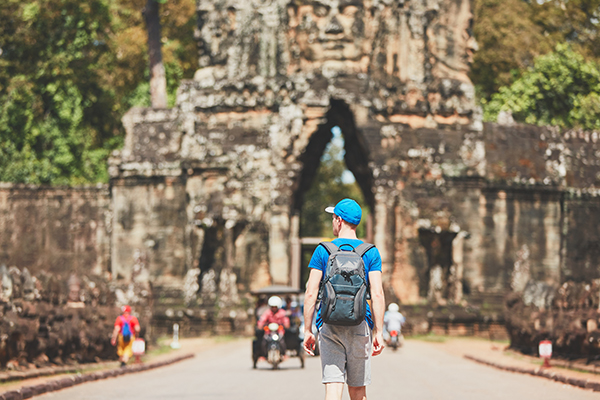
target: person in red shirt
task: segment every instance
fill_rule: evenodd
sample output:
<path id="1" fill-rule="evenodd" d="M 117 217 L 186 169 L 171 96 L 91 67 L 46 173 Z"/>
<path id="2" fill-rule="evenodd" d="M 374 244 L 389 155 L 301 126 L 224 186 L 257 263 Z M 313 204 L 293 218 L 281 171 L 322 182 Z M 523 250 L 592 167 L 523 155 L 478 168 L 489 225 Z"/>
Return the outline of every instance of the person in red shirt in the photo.
<path id="1" fill-rule="evenodd" d="M 285 335 L 285 329 L 290 329 L 290 321 L 285 310 L 281 308 L 283 301 L 277 296 L 271 296 L 268 301 L 269 308 L 261 315 L 257 323 L 257 337 L 260 341 L 263 355 L 266 355 L 266 342 L 264 336 L 259 336 L 259 332 L 262 332 L 265 326 L 267 326 L 272 323 L 275 323 L 279 325 L 278 334 L 279 332 L 281 338 L 280 340 L 281 352 L 285 358 L 286 350 L 286 344 L 284 339 Z"/>
<path id="2" fill-rule="evenodd" d="M 277 296 L 273 296 L 269 298 L 268 304 L 270 308 L 263 313 L 260 317 L 257 324 L 259 329 L 262 329 L 266 326 L 271 323 L 276 323 L 282 326 L 286 329 L 289 329 L 290 325 L 289 319 L 285 310 L 281 308 L 282 304 L 282 300 Z"/>
<path id="3" fill-rule="evenodd" d="M 118 342 L 117 353 L 121 362 L 121 367 L 124 367 L 129 359 L 133 354 L 133 343 L 137 335 L 139 335 L 140 329 L 140 325 L 138 319 L 134 316 L 131 315 L 131 308 L 128 304 L 122 307 L 122 315 L 118 316 L 115 321 L 114 328 L 111 340 L 111 343 L 114 347 Z"/>

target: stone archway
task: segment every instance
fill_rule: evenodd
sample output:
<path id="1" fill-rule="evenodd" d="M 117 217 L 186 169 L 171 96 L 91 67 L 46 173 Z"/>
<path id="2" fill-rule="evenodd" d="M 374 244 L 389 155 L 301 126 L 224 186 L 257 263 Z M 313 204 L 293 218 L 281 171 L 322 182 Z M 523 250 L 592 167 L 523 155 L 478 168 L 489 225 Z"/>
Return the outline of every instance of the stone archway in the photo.
<path id="1" fill-rule="evenodd" d="M 198 28 L 199 68 L 193 80 L 182 82 L 176 107 L 170 110 L 132 109 L 124 119 L 128 137 L 123 151 L 110 162 L 116 217 L 129 213 L 134 224 L 116 224 L 113 233 L 113 270 L 127 269 L 130 247 L 143 247 L 149 230 L 162 240 L 148 250 L 151 273 L 157 285 L 176 280 L 178 274 L 200 264 L 203 272 L 216 267 L 232 268 L 247 287 L 266 272 L 268 283 L 298 285 L 293 256 L 299 238 L 297 212 L 302 209 L 302 193 L 309 187 L 334 125 L 340 126 L 345 139 L 346 163 L 361 189 L 374 220 L 369 236 L 380 250 L 386 275 L 395 268 L 398 234 L 395 223 L 397 207 L 405 181 L 414 181 L 413 176 L 405 176 L 406 151 L 418 147 L 432 147 L 421 138 L 431 136 L 438 147 L 447 134 L 471 132 L 473 109 L 472 87 L 466 74 L 469 48 L 469 1 L 443 1 L 432 10 L 428 2 L 386 3 L 374 8 L 366 1 L 353 2 L 349 7 L 345 2 L 333 0 L 324 8 L 305 0 L 274 0 L 255 5 L 241 1 L 209 0 L 198 3 Z M 425 165 L 415 167 L 427 171 L 431 150 L 417 151 Z M 220 257 L 213 256 L 211 241 L 227 249 Z M 442 32 L 453 40 L 435 41 L 436 32 Z M 138 198 L 139 187 L 147 187 L 146 197 Z M 212 230 L 216 220 L 222 230 L 217 236 Z M 243 225 L 240 233 L 231 231 Z"/>
<path id="2" fill-rule="evenodd" d="M 369 150 L 362 133 L 356 125 L 354 115 L 349 106 L 342 100 L 331 99 L 329 109 L 324 116 L 324 121 L 311 136 L 310 140 L 304 151 L 299 157 L 299 162 L 304 166 L 294 190 L 292 209 L 294 214 L 302 209 L 303 195 L 309 189 L 315 176 L 322 155 L 327 145 L 332 138 L 331 129 L 336 126 L 340 126 L 345 145 L 345 161 L 348 168 L 354 175 L 358 184 L 361 189 L 369 208 L 374 210 L 375 202 L 373 191 L 373 173 L 369 165 Z"/>
<path id="3" fill-rule="evenodd" d="M 299 220 L 304 200 L 304 196 L 311 186 L 316 175 L 321 159 L 326 147 L 333 137 L 332 130 L 336 126 L 340 128 L 344 141 L 344 147 L 345 153 L 344 160 L 347 167 L 353 174 L 366 202 L 360 206 L 370 209 L 368 216 L 364 222 L 366 226 L 366 239 L 373 241 L 373 211 L 375 207 L 375 201 L 373 189 L 373 174 L 369 164 L 369 151 L 362 133 L 356 125 L 354 113 L 345 101 L 331 98 L 329 108 L 323 117 L 323 121 L 311 135 L 307 145 L 298 158 L 302 168 L 293 188 L 290 229 L 290 246 L 291 250 L 290 259 L 290 284 L 295 287 L 300 287 L 302 245 L 318 243 L 319 238 L 302 237 Z"/>
<path id="4" fill-rule="evenodd" d="M 372 241 L 381 253 L 385 285 L 402 303 L 423 301 L 418 288 L 426 281 L 417 271 L 429 268 L 417 231 L 424 221 L 443 230 L 453 227 L 470 234 L 452 241 L 454 263 L 464 270 L 465 288 L 480 293 L 505 290 L 515 256 L 513 249 L 528 244 L 544 250 L 536 255 L 544 269 L 538 275 L 556 277 L 574 263 L 575 241 L 555 239 L 569 228 L 563 214 L 570 211 L 558 202 L 571 188 L 597 188 L 596 138 L 584 133 L 562 134 L 547 128 L 483 124 L 475 103 L 475 92 L 467 73 L 473 42 L 469 29 L 471 16 L 469 0 L 379 2 L 355 1 L 343 16 L 339 12 L 346 2 L 331 0 L 329 8 L 317 9 L 317 2 L 301 0 L 277 0 L 258 2 L 207 0 L 198 3 L 198 36 L 200 68 L 192 80 L 182 82 L 174 109 L 132 109 L 123 120 L 127 133 L 124 148 L 110 160 L 112 201 L 111 260 L 113 276 L 129 277 L 133 251 L 143 248 L 154 285 L 180 284 L 181 276 L 201 262 L 221 263 L 236 274 L 242 290 L 269 283 L 298 285 L 297 260 L 292 260 L 300 239 L 297 213 L 302 207 L 302 193 L 309 187 L 334 125 L 340 126 L 345 139 L 347 164 L 361 188 L 374 218 Z M 226 256 L 211 257 L 210 235 L 203 234 L 217 220 L 221 227 Z M 535 216 L 527 202 L 528 193 L 548 191 L 542 198 L 544 219 Z M 519 232 L 537 220 L 543 221 L 542 240 Z M 581 169 L 566 175 L 565 168 L 571 165 Z M 587 153 L 590 160 L 573 159 Z M 577 217 L 584 224 L 594 219 Z M 488 212 L 501 216 L 497 222 Z M 434 223 L 441 218 L 448 223 Z"/>

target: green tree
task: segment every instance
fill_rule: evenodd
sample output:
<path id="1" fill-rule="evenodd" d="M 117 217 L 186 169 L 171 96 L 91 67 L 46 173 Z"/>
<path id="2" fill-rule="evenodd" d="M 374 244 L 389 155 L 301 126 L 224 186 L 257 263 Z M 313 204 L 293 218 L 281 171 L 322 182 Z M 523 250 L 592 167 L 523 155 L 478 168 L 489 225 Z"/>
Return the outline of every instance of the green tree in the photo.
<path id="1" fill-rule="evenodd" d="M 108 181 L 106 161 L 111 151 L 121 146 L 123 138 L 122 116 L 133 105 L 149 105 L 149 76 L 146 28 L 142 13 L 146 0 L 89 0 L 84 2 L 75 0 L 5 0 L 0 2 L 0 115 L 0 181 L 59 184 L 78 184 Z M 196 63 L 196 51 L 193 37 L 195 0 L 170 0 L 161 8 L 163 55 L 167 76 L 169 104 L 174 104 L 176 88 L 182 78 L 192 78 Z"/>
<path id="2" fill-rule="evenodd" d="M 531 2 L 532 18 L 536 25 L 540 27 L 545 37 L 551 38 L 554 43 L 568 42 L 574 50 L 589 59 L 600 61 L 600 0 L 539 0 Z"/>
<path id="3" fill-rule="evenodd" d="M 363 216 L 357 230 L 358 238 L 366 238 L 366 221 L 370 212 L 360 189 L 356 183 L 343 183 L 342 176 L 346 168 L 343 158 L 343 149 L 333 141 L 328 146 L 323 156 L 311 187 L 305 194 L 300 221 L 300 234 L 304 237 L 314 237 L 333 238 L 331 219 L 331 215 L 324 212 L 325 207 L 334 205 L 343 198 L 353 198 L 362 206 Z M 316 246 L 303 246 L 302 253 L 302 286 L 306 283 L 309 274 L 308 265 L 312 254 Z"/>
<path id="4" fill-rule="evenodd" d="M 533 64 L 533 60 L 536 56 L 552 50 L 553 45 L 552 41 L 543 35 L 542 28 L 535 23 L 533 19 L 531 6 L 523 0 L 474 0 L 473 5 L 474 22 L 473 29 L 474 36 L 478 43 L 479 48 L 474 55 L 470 75 L 480 97 L 487 100 L 502 86 L 509 85 L 520 72 Z"/>
<path id="5" fill-rule="evenodd" d="M 0 3 L 0 47 L 2 51 L 0 58 L 0 180 L 35 183 L 75 184 L 107 180 L 105 161 L 110 151 L 120 144 L 118 115 L 114 113 L 114 92 L 103 87 L 102 57 L 108 50 L 107 43 L 110 39 L 110 12 L 104 0 L 93 0 L 82 2 L 70 0 L 40 0 L 24 2 L 16 0 L 6 0 Z"/>
<path id="6" fill-rule="evenodd" d="M 167 87 L 165 70 L 162 58 L 162 49 L 160 27 L 161 29 L 159 12 L 160 10 L 160 4 L 164 4 L 167 0 L 148 0 L 143 12 L 146 22 L 148 38 L 148 47 L 150 78 L 149 84 L 150 88 L 150 94 L 152 106 L 156 108 L 167 108 Z"/>
<path id="7" fill-rule="evenodd" d="M 486 101 L 502 86 L 508 86 L 530 67 L 537 56 L 549 53 L 560 43 L 569 43 L 575 51 L 583 55 L 590 60 L 600 61 L 600 0 L 473 0 L 473 32 L 480 49 L 475 53 L 470 75 L 480 98 Z"/>
<path id="8" fill-rule="evenodd" d="M 572 50 L 569 45 L 563 44 L 557 46 L 554 52 L 538 57 L 533 67 L 528 70 L 510 86 L 500 88 L 499 92 L 493 95 L 491 101 L 484 106 L 484 119 L 495 121 L 500 111 L 510 111 L 515 120 L 531 124 L 544 125 L 551 125 L 569 128 L 576 127 L 587 129 L 600 129 L 600 65 L 591 61 L 586 61 L 582 55 Z"/>
<path id="9" fill-rule="evenodd" d="M 122 88 L 123 106 L 127 109 L 133 106 L 151 107 L 148 38 L 146 26 L 142 11 L 147 4 L 147 0 L 115 0 L 111 5 L 115 35 L 113 54 L 117 55 L 116 68 L 111 75 L 116 81 L 114 87 Z M 161 3 L 160 12 L 160 35 L 162 59 L 166 77 L 168 106 L 174 106 L 176 98 L 176 93 L 182 79 L 191 79 L 197 68 L 197 49 L 193 34 L 196 22 L 195 0 L 169 0 Z"/>

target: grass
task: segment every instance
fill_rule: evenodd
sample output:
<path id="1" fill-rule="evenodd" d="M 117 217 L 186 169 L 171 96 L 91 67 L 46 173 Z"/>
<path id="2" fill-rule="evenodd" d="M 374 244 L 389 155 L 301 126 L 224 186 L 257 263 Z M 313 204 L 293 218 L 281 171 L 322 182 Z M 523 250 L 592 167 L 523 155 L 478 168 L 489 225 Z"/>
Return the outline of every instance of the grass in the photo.
<path id="1" fill-rule="evenodd" d="M 419 340 L 427 342 L 441 343 L 445 343 L 449 338 L 448 336 L 437 335 L 435 334 L 429 333 L 431 334 L 405 336 L 406 339 L 410 339 Z"/>
<path id="2" fill-rule="evenodd" d="M 171 340 L 172 342 L 172 337 L 168 336 L 163 336 L 158 338 L 156 344 L 149 347 L 145 354 L 146 357 L 153 357 L 171 352 L 173 350 L 170 346 Z"/>
<path id="3" fill-rule="evenodd" d="M 502 345 L 506 345 L 507 347 L 510 343 L 510 340 L 506 339 L 490 339 L 481 337 L 473 336 L 472 337 L 468 336 L 462 336 L 458 337 L 451 337 L 454 339 L 468 339 L 473 340 L 473 339 L 487 342 Z"/>
<path id="4" fill-rule="evenodd" d="M 213 338 L 215 339 L 215 343 L 226 343 L 235 340 L 240 338 L 232 335 L 220 335 Z"/>
<path id="5" fill-rule="evenodd" d="M 504 354 L 509 356 L 515 359 L 522 361 L 530 361 L 528 358 L 521 354 L 514 351 L 504 351 Z"/>
<path id="6" fill-rule="evenodd" d="M 439 335 L 431 333 L 427 333 L 429 334 L 424 334 L 405 336 L 406 339 L 412 339 L 436 343 L 444 343 L 449 340 L 478 340 L 497 344 L 504 345 L 509 345 L 509 340 L 492 340 L 484 338 L 473 336 L 455 336 Z"/>
<path id="7" fill-rule="evenodd" d="M 550 362 L 553 368 L 561 369 L 565 370 L 574 371 L 581 373 L 583 373 L 597 375 L 597 374 L 591 371 L 580 369 L 575 367 L 569 368 L 561 366 L 552 365 L 552 362 Z M 544 363 L 540 362 L 539 365 L 541 365 Z"/>

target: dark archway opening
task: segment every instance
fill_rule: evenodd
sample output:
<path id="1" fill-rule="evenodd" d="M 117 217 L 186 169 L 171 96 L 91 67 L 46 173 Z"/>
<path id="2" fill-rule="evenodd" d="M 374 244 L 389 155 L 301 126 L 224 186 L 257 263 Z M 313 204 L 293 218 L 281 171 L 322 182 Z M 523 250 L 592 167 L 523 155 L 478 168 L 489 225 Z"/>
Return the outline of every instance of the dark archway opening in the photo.
<path id="1" fill-rule="evenodd" d="M 375 204 L 373 192 L 373 176 L 368 164 L 368 150 L 362 134 L 356 127 L 353 113 L 343 101 L 331 100 L 331 106 L 325 117 L 326 122 L 314 132 L 304 152 L 300 157 L 303 167 L 294 191 L 292 215 L 301 222 L 292 225 L 292 229 L 297 229 L 296 245 L 291 247 L 300 254 L 292 255 L 292 274 L 300 274 L 300 287 L 303 288 L 308 276 L 308 262 L 313 251 L 322 237 L 331 237 L 329 217 L 322 212 L 325 207 L 331 205 L 345 197 L 356 198 L 363 208 L 363 217 L 358 233 L 360 237 L 372 241 L 372 217 Z M 334 155 L 328 146 L 332 140 L 343 142 L 343 151 L 339 152 L 343 160 L 331 160 Z M 344 176 L 350 175 L 352 182 L 345 182 Z M 324 196 L 319 190 L 319 186 L 329 193 Z M 333 132 L 337 132 L 339 137 L 334 138 Z M 326 160 L 333 161 L 334 167 Z M 331 179 L 331 185 L 326 184 Z M 310 199 L 305 196 L 315 196 Z M 345 167 L 339 167 L 343 163 Z"/>
<path id="2" fill-rule="evenodd" d="M 197 224 L 203 229 L 204 234 L 198 259 L 198 267 L 200 271 L 198 278 L 198 294 L 208 289 L 203 287 L 203 279 L 206 274 L 213 270 L 215 278 L 215 284 L 219 284 L 220 275 L 222 268 L 230 268 L 236 274 L 239 280 L 241 273 L 240 269 L 234 267 L 234 244 L 239 235 L 243 232 L 247 225 L 244 221 L 230 227 L 223 218 L 219 218 L 211 221 L 210 225 Z M 254 251 L 250 251 L 248 256 L 255 257 Z"/>
<path id="3" fill-rule="evenodd" d="M 446 231 L 437 231 L 433 229 L 420 228 L 418 231 L 419 235 L 419 241 L 425 250 L 427 258 L 427 269 L 418 271 L 419 283 L 419 295 L 427 298 L 431 301 L 438 302 L 442 299 L 448 299 L 449 295 L 451 278 L 451 268 L 453 264 L 453 241 L 457 234 L 456 232 Z"/>
<path id="4" fill-rule="evenodd" d="M 366 142 L 356 127 L 353 113 L 344 101 L 332 99 L 330 108 L 325 117 L 327 121 L 320 126 L 312 136 L 304 152 L 299 158 L 303 168 L 294 193 L 292 209 L 294 213 L 300 213 L 304 202 L 304 195 L 311 187 L 319 167 L 321 158 L 327 146 L 333 137 L 332 129 L 337 126 L 341 129 L 344 140 L 344 147 L 345 153 L 344 160 L 348 170 L 352 172 L 370 210 L 374 210 L 375 202 L 373 191 L 373 174 L 368 165 L 368 154 Z"/>
<path id="5" fill-rule="evenodd" d="M 204 238 L 198 264 L 200 270 L 200 274 L 198 277 L 198 282 L 199 286 L 198 293 L 202 292 L 203 287 L 202 286 L 204 275 L 213 268 L 217 260 L 222 259 L 224 247 L 224 221 L 219 220 L 204 229 Z"/>

